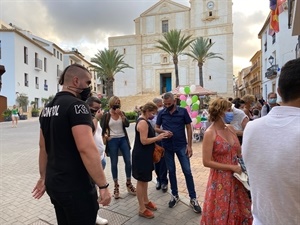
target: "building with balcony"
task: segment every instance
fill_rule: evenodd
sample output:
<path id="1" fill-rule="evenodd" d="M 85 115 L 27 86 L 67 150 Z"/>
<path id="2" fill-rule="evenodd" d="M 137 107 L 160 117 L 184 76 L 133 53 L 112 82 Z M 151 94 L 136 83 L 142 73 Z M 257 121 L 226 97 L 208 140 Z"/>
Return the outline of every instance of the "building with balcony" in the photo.
<path id="1" fill-rule="evenodd" d="M 261 67 L 262 97 L 266 100 L 268 93 L 277 91 L 277 82 L 280 72 L 280 68 L 288 61 L 295 58 L 296 54 L 296 47 L 298 43 L 298 37 L 292 35 L 292 30 L 288 28 L 288 19 L 289 15 L 288 8 L 288 4 L 284 3 L 283 11 L 278 15 L 279 21 L 279 33 L 270 33 L 269 27 L 270 23 L 270 13 L 262 27 L 262 28 L 258 34 L 258 37 L 261 41 Z"/>
<path id="2" fill-rule="evenodd" d="M 261 88 L 262 90 L 261 83 L 261 50 L 260 50 L 256 52 L 250 60 L 251 64 L 250 72 L 250 76 L 249 80 L 250 84 L 250 92 L 247 94 L 251 94 L 254 95 L 258 100 L 261 96 Z"/>
<path id="3" fill-rule="evenodd" d="M 288 0 L 288 28 L 291 29 L 292 29 L 292 35 L 294 36 L 298 36 L 298 42 L 296 48 L 296 58 L 299 58 L 300 56 L 300 4 L 299 0 Z"/>
<path id="4" fill-rule="evenodd" d="M 19 94 L 27 94 L 29 102 L 36 102 L 38 108 L 42 106 L 42 98 L 47 98 L 57 92 L 56 65 L 58 65 L 63 68 L 63 61 L 53 56 L 50 44 L 38 39 L 28 31 L 21 30 L 13 25 L 0 22 L 1 24 L 0 32 L 1 46 L 1 55 L 0 64 L 5 65 L 6 71 L 6 75 L 2 79 L 5 84 L 2 89 L 1 94 L 7 97 L 7 103 L 8 107 L 16 104 L 16 99 Z"/>
<path id="5" fill-rule="evenodd" d="M 250 83 L 250 74 L 251 66 L 244 68 L 239 72 L 237 80 L 237 89 L 238 87 L 237 95 L 234 97 L 241 97 L 247 94 L 251 94 L 247 92 L 249 91 L 250 93 L 251 89 L 249 85 Z"/>
<path id="6" fill-rule="evenodd" d="M 5 65 L 6 71 L 6 76 L 2 77 L 2 82 L 6 84 L 2 87 L 1 94 L 7 97 L 7 106 L 9 107 L 16 104 L 16 99 L 19 94 L 24 94 L 28 96 L 29 103 L 34 102 L 36 103 L 36 107 L 43 107 L 42 99 L 46 99 L 56 94 L 61 88 L 58 82 L 58 80 L 64 68 L 73 63 L 77 63 L 87 68 L 90 68 L 92 64 L 83 58 L 85 57 L 76 50 L 66 51 L 62 49 L 54 43 L 34 35 L 29 32 L 10 24 L 0 21 L 0 40 L 1 46 L 0 50 L 1 54 L 0 60 L 0 64 Z M 93 91 L 97 92 L 97 85 L 99 82 L 94 71 L 92 82 Z"/>
<path id="7" fill-rule="evenodd" d="M 172 56 L 155 47 L 158 39 L 163 39 L 163 34 L 173 29 L 181 30 L 181 35 L 191 35 L 195 38 L 201 36 L 215 43 L 210 50 L 211 52 L 220 53 L 224 60 L 214 59 L 208 60 L 204 63 L 203 70 L 203 79 L 204 87 L 208 89 L 216 92 L 221 96 L 233 97 L 233 35 L 232 12 L 232 1 L 210 0 L 190 0 L 190 7 L 182 5 L 170 0 L 160 0 L 134 20 L 135 24 L 135 34 L 109 38 L 109 49 L 117 49 L 119 53 L 124 54 L 124 61 L 135 69 L 125 69 L 123 73 L 118 73 L 115 75 L 114 88 L 114 93 L 118 96 L 124 97 L 132 95 L 153 93 L 158 95 L 176 88 L 175 79 L 175 71 Z M 197 63 L 191 58 L 187 56 L 179 56 L 178 68 L 179 76 L 179 84 L 184 85 L 199 84 L 199 69 Z M 190 50 L 188 47 L 185 52 Z"/>

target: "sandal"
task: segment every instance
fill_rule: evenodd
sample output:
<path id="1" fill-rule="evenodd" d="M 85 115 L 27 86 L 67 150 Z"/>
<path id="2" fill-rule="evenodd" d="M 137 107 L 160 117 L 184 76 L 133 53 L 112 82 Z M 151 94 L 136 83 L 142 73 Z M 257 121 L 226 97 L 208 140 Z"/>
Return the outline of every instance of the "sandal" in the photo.
<path id="1" fill-rule="evenodd" d="M 114 193 L 114 197 L 115 199 L 119 199 L 120 197 L 119 189 L 119 185 L 117 184 L 115 184 Z"/>
<path id="2" fill-rule="evenodd" d="M 155 211 L 157 210 L 157 207 L 153 202 L 149 201 L 146 205 L 145 203 L 145 207 L 150 210 Z"/>
<path id="3" fill-rule="evenodd" d="M 148 219 L 154 218 L 154 214 L 149 210 L 147 209 L 146 208 L 144 212 L 139 212 L 139 216 L 144 217 Z"/>
<path id="4" fill-rule="evenodd" d="M 131 195 L 136 195 L 136 188 L 133 186 L 131 182 L 130 183 L 126 183 L 128 193 L 133 194 Z"/>

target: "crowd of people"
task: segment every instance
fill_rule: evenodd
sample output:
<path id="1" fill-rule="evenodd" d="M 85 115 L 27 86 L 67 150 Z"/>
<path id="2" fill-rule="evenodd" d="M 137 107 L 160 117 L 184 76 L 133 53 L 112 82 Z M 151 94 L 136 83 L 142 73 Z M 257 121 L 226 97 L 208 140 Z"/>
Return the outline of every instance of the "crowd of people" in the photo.
<path id="1" fill-rule="evenodd" d="M 155 218 L 154 211 L 158 210 L 157 205 L 148 196 L 148 182 L 152 181 L 152 171 L 156 173 L 156 189 L 165 192 L 170 188 L 171 198 L 167 205 L 173 209 L 179 201 L 176 172 L 175 155 L 178 159 L 184 176 L 190 199 L 190 206 L 195 213 L 202 213 L 200 224 L 204 225 L 249 224 L 298 224 L 300 219 L 300 201 L 298 197 L 300 190 L 299 172 L 300 168 L 300 59 L 289 61 L 281 70 L 277 92 L 269 92 L 267 102 L 252 95 L 246 95 L 241 98 L 229 99 L 218 97 L 209 104 L 208 117 L 211 124 L 205 131 L 202 146 L 203 166 L 210 168 L 203 208 L 198 203 L 190 160 L 193 155 L 191 118 L 187 110 L 177 105 L 175 96 L 171 93 L 166 93 L 160 98 L 156 98 L 140 107 L 135 107 L 139 114 L 135 124 L 135 141 L 132 149 L 126 130 L 130 123 L 121 109 L 121 100 L 116 96 L 112 96 L 108 101 L 109 109 L 106 113 L 101 108 L 101 101 L 95 96 L 90 97 L 91 74 L 84 67 L 74 64 L 65 69 L 59 81 L 63 88 L 43 110 L 40 117 L 40 152 L 39 157 L 40 177 L 33 191 L 33 196 L 38 199 L 47 191 L 55 210 L 58 224 L 108 224 L 107 220 L 98 215 L 99 204 L 105 206 L 109 204 L 112 196 L 104 172 L 106 164 L 106 156 L 110 156 L 111 172 L 114 183 L 113 198 L 120 199 L 118 173 L 118 161 L 120 154 L 124 159 L 126 179 L 125 183 L 128 193 L 137 196 L 138 215 L 148 219 Z M 158 163 L 153 163 L 153 153 L 156 145 L 162 146 L 166 152 Z M 277 101 L 277 93 L 282 97 L 280 107 Z M 49 113 L 52 109 L 59 107 L 59 113 Z M 135 187 L 132 182 L 132 177 L 137 181 Z M 241 178 L 243 173 L 248 179 Z"/>

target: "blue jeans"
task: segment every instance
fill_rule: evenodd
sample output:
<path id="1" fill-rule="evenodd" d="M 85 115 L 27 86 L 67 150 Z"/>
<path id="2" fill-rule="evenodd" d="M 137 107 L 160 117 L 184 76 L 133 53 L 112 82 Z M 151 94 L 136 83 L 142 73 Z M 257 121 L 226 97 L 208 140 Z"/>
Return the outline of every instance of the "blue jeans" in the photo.
<path id="1" fill-rule="evenodd" d="M 168 148 L 164 146 L 165 148 L 165 158 L 168 171 L 169 169 L 169 174 L 170 186 L 172 193 L 173 197 L 178 195 L 178 190 L 176 174 L 176 168 L 175 163 L 174 154 L 176 154 L 179 161 L 186 180 L 186 184 L 189 194 L 190 199 L 196 198 L 196 194 L 195 189 L 194 182 L 190 166 L 190 161 L 186 154 L 186 146 L 182 147 L 181 149 L 177 151 L 173 151 L 172 149 L 168 149 Z"/>
<path id="2" fill-rule="evenodd" d="M 131 158 L 129 144 L 126 137 L 122 137 L 120 138 L 113 138 L 109 141 L 108 142 L 109 153 L 111 160 L 111 171 L 113 178 L 114 181 L 118 180 L 118 152 L 120 148 L 121 153 L 122 153 L 125 165 L 125 169 L 126 177 L 127 179 L 131 179 Z"/>
<path id="3" fill-rule="evenodd" d="M 97 192 L 95 188 L 93 188 L 89 191 L 85 190 L 74 191 L 70 192 L 57 192 L 47 188 L 47 192 L 50 197 L 51 202 L 54 206 L 58 225 L 83 225 L 81 224 L 90 225 L 95 225 L 96 218 L 98 209 L 99 209 L 99 205 L 97 201 Z"/>
<path id="4" fill-rule="evenodd" d="M 104 157 L 101 161 L 102 166 L 103 170 L 105 169 L 106 165 L 106 158 Z"/>
<path id="5" fill-rule="evenodd" d="M 159 182 L 161 184 L 166 184 L 166 185 L 168 184 L 167 173 L 167 168 L 166 164 L 165 157 L 162 157 L 160 161 L 159 162 L 154 164 L 155 170 L 157 177 L 157 182 Z"/>

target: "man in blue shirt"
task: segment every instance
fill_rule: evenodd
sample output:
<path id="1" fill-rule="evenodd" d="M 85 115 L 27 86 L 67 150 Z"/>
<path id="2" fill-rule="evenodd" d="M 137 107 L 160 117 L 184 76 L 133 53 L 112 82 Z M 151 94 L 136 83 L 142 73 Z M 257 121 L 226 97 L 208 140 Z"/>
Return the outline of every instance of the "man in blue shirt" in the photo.
<path id="1" fill-rule="evenodd" d="M 155 131 L 158 133 L 168 133 L 168 138 L 162 140 L 162 145 L 165 149 L 165 158 L 169 175 L 170 184 L 172 195 L 171 199 L 169 202 L 169 207 L 172 208 L 176 206 L 179 200 L 174 155 L 176 154 L 181 166 L 182 170 L 184 174 L 190 198 L 190 204 L 193 209 L 195 213 L 201 213 L 201 208 L 196 198 L 196 194 L 195 189 L 194 182 L 190 166 L 190 161 L 189 159 L 192 155 L 192 134 L 191 119 L 186 109 L 176 106 L 176 101 L 172 93 L 166 93 L 163 97 L 163 102 L 165 109 L 161 110 L 158 115 L 156 123 Z M 186 141 L 185 128 L 187 132 L 188 139 Z"/>

